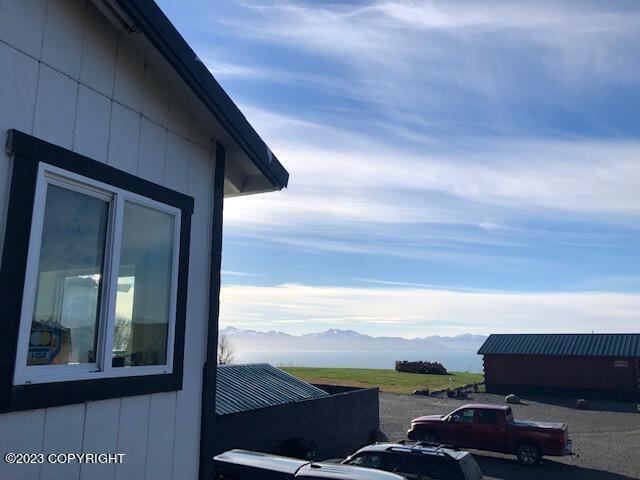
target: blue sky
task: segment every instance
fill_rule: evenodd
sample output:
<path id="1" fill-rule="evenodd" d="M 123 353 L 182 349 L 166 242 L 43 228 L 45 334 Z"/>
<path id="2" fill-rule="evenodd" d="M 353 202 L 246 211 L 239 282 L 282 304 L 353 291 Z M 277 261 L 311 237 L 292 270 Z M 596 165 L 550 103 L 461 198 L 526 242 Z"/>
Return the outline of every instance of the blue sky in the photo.
<path id="1" fill-rule="evenodd" d="M 637 331 L 640 318 L 640 60 L 640 3 L 634 2 L 504 2 L 354 1 L 332 2 L 160 0 L 163 9 L 290 172 L 290 187 L 282 192 L 226 200 L 221 325 L 302 333 L 333 328 L 349 328 L 374 335 L 420 336 L 458 333 Z"/>

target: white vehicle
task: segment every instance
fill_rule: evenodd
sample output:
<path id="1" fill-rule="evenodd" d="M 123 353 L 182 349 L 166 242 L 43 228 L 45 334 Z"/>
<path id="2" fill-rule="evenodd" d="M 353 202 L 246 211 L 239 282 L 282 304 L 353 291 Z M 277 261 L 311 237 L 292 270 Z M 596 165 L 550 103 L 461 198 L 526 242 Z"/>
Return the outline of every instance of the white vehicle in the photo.
<path id="1" fill-rule="evenodd" d="M 347 464 L 379 469 L 397 473 L 403 475 L 410 480 L 482 480 L 483 476 L 481 471 L 472 454 L 443 446 L 426 442 L 418 442 L 413 444 L 387 443 L 379 443 L 363 447 L 345 460 L 342 464 Z"/>
<path id="2" fill-rule="evenodd" d="M 407 480 L 403 476 L 374 469 L 345 465 L 325 463 L 320 463 L 244 450 L 234 449 L 214 457 L 215 475 L 216 480 L 308 480 Z"/>

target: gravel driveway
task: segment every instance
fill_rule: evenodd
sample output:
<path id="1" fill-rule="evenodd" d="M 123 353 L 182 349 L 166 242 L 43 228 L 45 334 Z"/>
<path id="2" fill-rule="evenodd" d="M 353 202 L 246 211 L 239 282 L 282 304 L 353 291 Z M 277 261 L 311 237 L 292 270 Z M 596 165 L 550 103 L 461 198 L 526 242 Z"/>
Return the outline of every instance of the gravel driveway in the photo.
<path id="1" fill-rule="evenodd" d="M 564 422 L 568 423 L 570 437 L 573 441 L 574 450 L 580 457 L 546 457 L 541 467 L 529 468 L 520 466 L 513 456 L 488 452 L 472 451 L 487 479 L 522 480 L 536 479 L 549 480 L 617 480 L 640 479 L 640 413 L 636 413 L 636 404 L 603 401 L 590 403 L 591 410 L 583 411 L 570 407 L 569 401 L 560 399 L 538 398 L 534 401 L 524 397 L 522 405 L 513 405 L 515 418 Z M 474 394 L 467 400 L 380 393 L 380 417 L 381 429 L 391 441 L 404 439 L 412 418 L 428 414 L 445 414 L 466 403 L 504 403 L 504 397 L 487 394 Z"/>

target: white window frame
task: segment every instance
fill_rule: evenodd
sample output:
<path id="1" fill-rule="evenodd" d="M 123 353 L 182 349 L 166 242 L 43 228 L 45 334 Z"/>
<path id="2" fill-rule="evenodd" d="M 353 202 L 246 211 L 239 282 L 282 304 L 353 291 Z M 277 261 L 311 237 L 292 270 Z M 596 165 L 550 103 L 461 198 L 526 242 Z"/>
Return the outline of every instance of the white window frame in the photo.
<path id="1" fill-rule="evenodd" d="M 181 210 L 177 208 L 111 185 L 91 179 L 39 161 L 23 294 L 13 384 L 20 385 L 106 378 L 114 378 L 173 373 L 177 301 L 181 221 Z M 56 185 L 110 202 L 104 256 L 102 289 L 99 306 L 96 357 L 96 363 L 65 365 L 27 365 L 29 343 L 35 299 L 44 219 L 47 188 L 49 184 Z M 172 264 L 169 315 L 169 322 L 167 332 L 166 363 L 162 365 L 112 367 L 112 355 L 115 327 L 115 315 L 119 262 L 120 258 L 125 202 L 130 202 L 172 215 L 174 219 Z"/>

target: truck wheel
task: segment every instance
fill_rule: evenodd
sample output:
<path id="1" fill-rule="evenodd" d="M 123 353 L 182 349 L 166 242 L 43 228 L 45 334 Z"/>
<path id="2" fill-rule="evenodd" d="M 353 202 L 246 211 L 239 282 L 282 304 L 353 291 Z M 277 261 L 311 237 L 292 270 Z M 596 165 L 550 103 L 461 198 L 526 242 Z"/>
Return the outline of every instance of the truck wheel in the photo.
<path id="1" fill-rule="evenodd" d="M 536 465 L 540 462 L 541 458 L 540 451 L 535 445 L 525 444 L 518 447 L 516 454 L 520 463 L 527 466 L 532 466 Z"/>
<path id="2" fill-rule="evenodd" d="M 438 443 L 439 441 L 438 435 L 434 432 L 428 431 L 421 433 L 419 440 L 422 441 L 427 442 Z"/>

